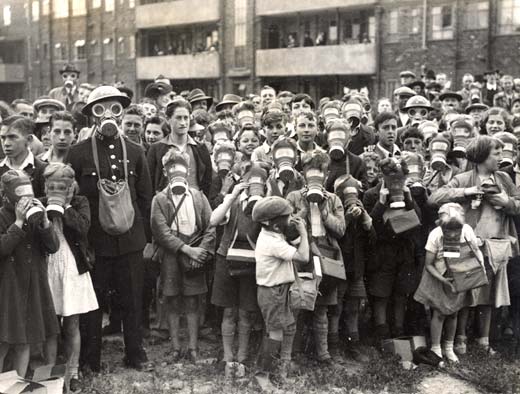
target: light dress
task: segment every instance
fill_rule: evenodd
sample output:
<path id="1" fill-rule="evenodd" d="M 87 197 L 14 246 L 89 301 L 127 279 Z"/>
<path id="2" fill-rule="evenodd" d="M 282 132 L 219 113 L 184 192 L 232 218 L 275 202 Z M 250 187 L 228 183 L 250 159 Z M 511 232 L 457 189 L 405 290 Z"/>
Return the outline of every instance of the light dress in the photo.
<path id="1" fill-rule="evenodd" d="M 89 271 L 80 275 L 77 268 L 75 258 L 67 242 L 63 233 L 63 226 L 61 220 L 54 220 L 53 224 L 60 243 L 60 247 L 57 253 L 48 256 L 48 280 L 54 303 L 56 314 L 63 317 L 86 313 L 95 310 L 99 308 Z"/>

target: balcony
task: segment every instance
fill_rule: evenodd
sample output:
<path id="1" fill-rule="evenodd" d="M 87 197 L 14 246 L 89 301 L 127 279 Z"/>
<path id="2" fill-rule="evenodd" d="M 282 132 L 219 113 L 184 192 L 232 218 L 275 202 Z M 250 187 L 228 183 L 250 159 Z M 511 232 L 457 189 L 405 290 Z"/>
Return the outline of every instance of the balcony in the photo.
<path id="1" fill-rule="evenodd" d="M 136 10 L 136 25 L 138 29 L 145 29 L 166 26 L 184 25 L 193 24 L 214 22 L 220 20 L 220 0 L 176 0 L 174 1 L 166 1 L 138 6 Z"/>
<path id="2" fill-rule="evenodd" d="M 260 16 L 277 15 L 296 13 L 313 12 L 321 10 L 352 7 L 356 7 L 376 4 L 376 0 L 322 0 L 318 1 L 314 0 L 300 0 L 296 1 L 292 0 L 257 0 L 256 5 L 256 15 Z"/>
<path id="3" fill-rule="evenodd" d="M 25 68 L 23 64 L 0 64 L 0 83 L 21 83 L 25 82 Z"/>
<path id="4" fill-rule="evenodd" d="M 220 63 L 219 52 L 204 52 L 191 55 L 174 55 L 146 57 L 139 57 L 137 60 L 137 78 L 141 80 L 152 80 L 161 74 L 170 79 L 215 79 L 220 77 Z"/>
<path id="5" fill-rule="evenodd" d="M 256 50 L 256 74 L 261 77 L 294 76 L 346 75 L 370 75 L 376 73 L 376 45 L 372 43 L 361 44 L 337 45 L 322 46 Z"/>

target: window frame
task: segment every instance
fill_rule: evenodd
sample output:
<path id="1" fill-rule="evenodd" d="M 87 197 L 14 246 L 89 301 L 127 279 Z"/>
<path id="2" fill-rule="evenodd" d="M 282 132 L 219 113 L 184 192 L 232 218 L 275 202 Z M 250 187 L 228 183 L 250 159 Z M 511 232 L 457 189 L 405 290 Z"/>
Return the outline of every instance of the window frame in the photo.
<path id="1" fill-rule="evenodd" d="M 516 35 L 520 34 L 520 2 L 513 0 L 499 0 L 497 4 L 497 16 L 496 31 L 497 35 Z M 504 3 L 510 3 L 510 5 L 507 9 L 511 16 L 511 23 L 505 24 L 502 20 L 506 12 L 504 10 Z M 516 9 L 518 20 L 517 24 L 514 23 L 515 11 Z"/>
<path id="2" fill-rule="evenodd" d="M 3 26 L 11 26 L 12 22 L 12 8 L 11 4 L 5 4 L 2 9 L 2 20 Z"/>
<path id="3" fill-rule="evenodd" d="M 489 2 L 480 0 L 481 1 L 466 3 L 466 10 L 464 18 L 464 30 L 481 30 L 488 29 L 489 25 Z M 485 20 L 481 21 L 480 19 L 485 12 Z M 482 9 L 480 9 L 480 6 L 486 6 Z"/>
<path id="4" fill-rule="evenodd" d="M 248 0 L 235 0 L 234 7 L 234 55 L 234 68 L 246 68 L 246 63 L 247 33 L 247 22 Z"/>
<path id="5" fill-rule="evenodd" d="M 435 41 L 451 40 L 454 39 L 455 33 L 455 4 L 449 4 L 436 5 L 430 9 L 431 24 L 429 38 L 430 40 Z M 443 11 L 448 8 L 450 9 L 450 16 L 451 24 L 449 27 L 444 25 L 444 16 Z M 439 18 L 441 28 L 435 31 L 435 18 Z M 438 13 L 434 12 L 439 9 Z"/>

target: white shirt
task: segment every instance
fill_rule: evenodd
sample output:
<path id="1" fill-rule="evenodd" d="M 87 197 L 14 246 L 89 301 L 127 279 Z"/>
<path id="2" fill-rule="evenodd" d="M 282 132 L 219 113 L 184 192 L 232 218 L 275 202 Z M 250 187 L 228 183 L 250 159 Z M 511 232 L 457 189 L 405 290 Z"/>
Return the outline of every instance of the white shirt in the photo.
<path id="1" fill-rule="evenodd" d="M 390 152 L 383 147 L 382 146 L 379 142 L 377 145 L 379 152 L 376 152 L 385 156 L 380 158 L 383 159 L 390 157 Z M 402 153 L 401 152 L 399 148 L 396 144 L 394 144 L 393 149 L 392 156 L 398 156 Z"/>
<path id="2" fill-rule="evenodd" d="M 297 249 L 289 244 L 286 240 L 284 235 L 276 232 L 266 230 L 263 227 L 256 242 L 255 256 L 256 262 L 256 281 L 259 286 L 273 287 L 281 284 L 295 282 L 293 265 L 292 261 L 297 251 Z"/>
<path id="3" fill-rule="evenodd" d="M 181 200 L 183 195 L 171 194 L 173 203 L 178 208 L 176 218 L 172 221 L 171 229 L 178 233 L 182 234 L 186 236 L 190 236 L 194 234 L 197 230 L 196 225 L 196 219 L 194 205 L 192 196 L 190 192 L 186 192 L 184 200 L 181 206 L 179 208 L 179 204 Z"/>
<path id="4" fill-rule="evenodd" d="M 34 156 L 30 149 L 28 149 L 28 154 L 22 163 L 19 167 L 13 166 L 9 158 L 5 157 L 0 163 L 0 167 L 6 166 L 11 169 L 18 170 L 22 170 L 22 171 L 30 165 L 34 168 Z"/>

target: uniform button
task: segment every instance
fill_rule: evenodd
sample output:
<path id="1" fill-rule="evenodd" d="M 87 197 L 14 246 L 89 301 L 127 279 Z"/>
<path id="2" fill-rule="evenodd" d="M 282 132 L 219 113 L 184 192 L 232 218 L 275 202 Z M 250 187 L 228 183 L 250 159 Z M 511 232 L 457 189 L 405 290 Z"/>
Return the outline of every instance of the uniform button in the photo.
<path id="1" fill-rule="evenodd" d="M 114 146 L 115 145 L 111 144 L 108 146 L 110 147 L 108 148 L 113 150 L 114 148 Z"/>
<path id="2" fill-rule="evenodd" d="M 111 155 L 110 158 L 111 159 L 113 160 L 117 157 L 115 155 Z"/>
<path id="3" fill-rule="evenodd" d="M 111 167 L 112 169 L 116 169 L 117 167 L 114 163 Z"/>
<path id="4" fill-rule="evenodd" d="M 92 172 L 92 175 L 95 176 L 97 174 L 94 172 Z"/>
<path id="5" fill-rule="evenodd" d="M 112 177 L 113 180 L 116 180 L 116 176 L 114 174 Z"/>

